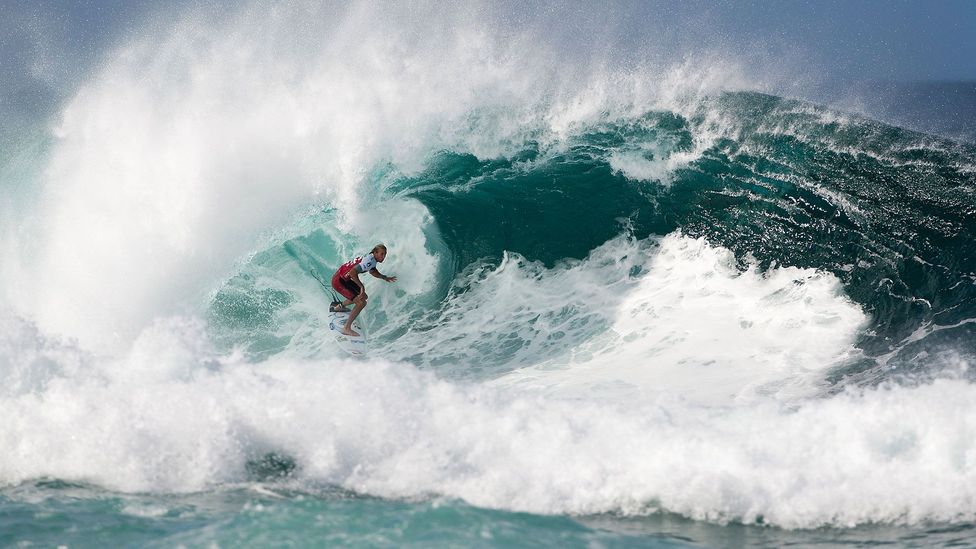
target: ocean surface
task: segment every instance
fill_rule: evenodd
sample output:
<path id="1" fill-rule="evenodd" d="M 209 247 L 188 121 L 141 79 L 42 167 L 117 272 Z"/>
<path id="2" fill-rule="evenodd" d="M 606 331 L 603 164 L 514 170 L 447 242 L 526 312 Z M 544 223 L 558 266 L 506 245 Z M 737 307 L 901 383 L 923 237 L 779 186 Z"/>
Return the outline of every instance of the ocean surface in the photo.
<path id="1" fill-rule="evenodd" d="M 719 56 L 620 63 L 567 60 L 532 34 L 486 29 L 477 15 L 457 12 L 386 18 L 373 7 L 291 6 L 199 13 L 140 29 L 111 47 L 63 94 L 8 93 L 0 154 L 0 546 L 713 547 L 976 546 L 976 127 L 972 84 L 892 87 L 860 103 L 787 93 Z M 380 241 L 390 248 L 381 272 L 399 277 L 394 285 L 366 277 L 370 305 L 361 318 L 370 336 L 368 359 L 346 357 L 328 333 L 329 295 L 318 281 Z M 932 93 L 955 97 L 936 109 Z"/>

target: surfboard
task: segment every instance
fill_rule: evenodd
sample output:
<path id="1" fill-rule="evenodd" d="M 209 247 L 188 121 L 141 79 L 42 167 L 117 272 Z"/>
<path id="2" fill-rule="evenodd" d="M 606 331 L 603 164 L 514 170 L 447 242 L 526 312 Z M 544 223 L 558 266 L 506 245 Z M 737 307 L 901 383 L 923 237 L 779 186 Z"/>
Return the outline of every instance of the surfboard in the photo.
<path id="1" fill-rule="evenodd" d="M 367 348 L 366 332 L 361 325 L 358 319 L 353 323 L 352 329 L 361 335 L 357 336 L 348 336 L 341 333 L 346 324 L 350 313 L 346 312 L 331 312 L 329 319 L 329 328 L 338 346 L 351 355 L 356 356 L 365 356 Z"/>

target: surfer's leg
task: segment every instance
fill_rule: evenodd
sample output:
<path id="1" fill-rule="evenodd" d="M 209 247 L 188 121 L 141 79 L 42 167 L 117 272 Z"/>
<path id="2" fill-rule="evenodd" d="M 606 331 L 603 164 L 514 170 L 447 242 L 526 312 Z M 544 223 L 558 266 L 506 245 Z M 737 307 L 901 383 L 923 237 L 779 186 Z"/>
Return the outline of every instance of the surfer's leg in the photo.
<path id="1" fill-rule="evenodd" d="M 359 336 L 360 334 L 352 330 L 353 323 L 359 315 L 366 305 L 366 299 L 363 299 L 361 294 L 356 296 L 356 299 L 354 300 L 355 306 L 349 316 L 342 331 L 343 335 L 355 336 Z"/>
<path id="2" fill-rule="evenodd" d="M 360 290 L 358 286 L 347 279 L 339 277 L 337 273 L 332 280 L 332 285 L 335 290 L 345 298 L 341 303 L 340 308 L 344 311 L 349 305 L 353 303 Z M 335 311 L 336 309 L 330 308 L 330 310 Z"/>

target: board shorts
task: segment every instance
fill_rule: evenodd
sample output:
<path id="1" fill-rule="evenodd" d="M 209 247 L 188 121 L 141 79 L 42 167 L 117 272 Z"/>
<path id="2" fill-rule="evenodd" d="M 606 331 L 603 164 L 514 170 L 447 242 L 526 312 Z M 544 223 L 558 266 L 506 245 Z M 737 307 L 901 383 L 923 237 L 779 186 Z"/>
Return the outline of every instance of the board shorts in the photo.
<path id="1" fill-rule="evenodd" d="M 334 289 L 347 299 L 353 300 L 361 291 L 360 287 L 350 279 L 343 277 L 337 272 L 333 277 L 331 282 Z"/>

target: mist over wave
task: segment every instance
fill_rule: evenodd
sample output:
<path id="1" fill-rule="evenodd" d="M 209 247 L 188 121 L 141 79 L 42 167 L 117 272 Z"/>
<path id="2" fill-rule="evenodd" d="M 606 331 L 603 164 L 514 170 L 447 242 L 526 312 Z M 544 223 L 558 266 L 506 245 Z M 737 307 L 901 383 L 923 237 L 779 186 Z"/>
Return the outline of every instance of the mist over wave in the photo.
<path id="1" fill-rule="evenodd" d="M 971 370 L 976 331 L 976 151 L 972 146 L 900 129 L 806 102 L 768 94 L 770 74 L 755 76 L 748 61 L 707 53 L 622 60 L 585 39 L 586 54 L 567 59 L 540 19 L 517 26 L 489 7 L 407 9 L 306 4 L 191 13 L 116 49 L 63 107 L 56 129 L 3 166 L 5 196 L 0 203 L 0 297 L 0 436 L 10 450 L 0 459 L 0 485 L 51 477 L 129 492 L 190 492 L 255 481 L 252 464 L 271 453 L 294 467 L 283 483 L 305 494 L 336 487 L 385 498 L 453 497 L 478 506 L 545 514 L 648 514 L 665 511 L 701 520 L 759 522 L 789 528 L 975 520 Z M 329 297 L 320 286 L 339 264 L 381 241 L 392 251 L 383 271 L 400 277 L 395 286 L 369 280 L 370 359 L 348 361 L 326 336 Z"/>

